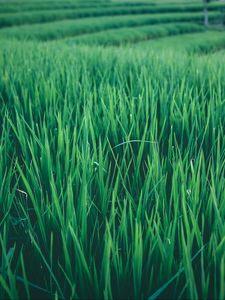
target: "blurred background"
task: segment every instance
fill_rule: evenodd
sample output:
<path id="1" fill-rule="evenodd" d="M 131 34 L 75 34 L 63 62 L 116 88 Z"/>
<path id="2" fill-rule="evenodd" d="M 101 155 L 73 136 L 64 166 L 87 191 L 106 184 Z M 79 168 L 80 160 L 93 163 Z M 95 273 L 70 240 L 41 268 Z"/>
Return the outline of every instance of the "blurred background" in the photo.
<path id="1" fill-rule="evenodd" d="M 23 41 L 38 41 L 42 42 L 59 41 L 68 44 L 82 44 L 108 46 L 135 45 L 152 49 L 157 48 L 165 48 L 167 49 L 177 47 L 190 51 L 212 51 L 219 48 L 223 48 L 225 44 L 224 26 L 225 14 L 225 1 L 219 0 L 215 1 L 199 0 L 165 0 L 149 1 L 127 0 L 123 1 L 117 0 L 78 1 L 74 0 L 31 0 L 0 0 L 0 39 L 7 40 L 11 39 Z"/>

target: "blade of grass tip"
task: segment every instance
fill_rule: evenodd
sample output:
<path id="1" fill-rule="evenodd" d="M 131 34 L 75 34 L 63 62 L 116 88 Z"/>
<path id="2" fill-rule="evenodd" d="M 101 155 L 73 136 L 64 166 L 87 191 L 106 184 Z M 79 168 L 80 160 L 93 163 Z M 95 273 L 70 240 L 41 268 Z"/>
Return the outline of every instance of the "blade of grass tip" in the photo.
<path id="1" fill-rule="evenodd" d="M 130 141 L 125 141 L 121 143 L 120 143 L 113 147 L 113 149 L 114 149 L 123 145 L 130 143 L 144 143 L 157 144 L 157 143 L 156 141 L 152 141 L 138 140 L 128 140 Z"/>
<path id="2" fill-rule="evenodd" d="M 184 267 L 182 267 L 182 268 L 163 285 L 154 293 L 147 299 L 150 300 L 154 300 L 158 298 L 158 297 L 176 278 L 184 271 Z M 191 258 L 191 262 L 197 258 L 197 257 L 202 251 L 205 247 L 207 245 L 205 245 Z"/>

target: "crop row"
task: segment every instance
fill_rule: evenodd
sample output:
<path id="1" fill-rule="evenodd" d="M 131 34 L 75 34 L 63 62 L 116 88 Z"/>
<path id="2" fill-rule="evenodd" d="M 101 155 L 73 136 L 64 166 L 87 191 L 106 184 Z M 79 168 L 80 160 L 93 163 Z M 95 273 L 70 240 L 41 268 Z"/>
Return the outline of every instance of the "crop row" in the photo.
<path id="1" fill-rule="evenodd" d="M 62 21 L 40 24 L 29 25 L 25 25 L 17 27 L 11 27 L 0 30 L 0 36 L 4 37 L 5 36 L 20 39 L 29 39 L 48 40 L 74 36 L 81 34 L 94 32 L 101 31 L 108 29 L 126 27 L 134 27 L 143 25 L 147 25 L 173 22 L 197 22 L 202 23 L 203 19 L 203 13 L 172 13 L 168 14 L 140 15 L 101 17 L 96 18 L 71 20 Z M 212 12 L 208 15 L 211 21 L 217 21 L 221 18 L 221 14 L 216 12 Z"/>
<path id="2" fill-rule="evenodd" d="M 0 14 L 0 27 L 13 26 L 13 25 L 32 24 L 37 23 L 57 21 L 57 20 L 72 19 L 88 17 L 107 16 L 119 15 L 146 14 L 173 13 L 182 13 L 201 12 L 203 9 L 201 4 L 196 5 L 175 5 L 149 6 L 124 6 L 88 8 L 84 9 L 59 9 L 61 10 L 52 9 L 41 11 L 26 12 L 14 13 L 8 13 Z M 209 6 L 209 11 L 218 11 L 224 7 L 224 4 L 217 3 Z"/>
<path id="3" fill-rule="evenodd" d="M 70 1 L 66 0 L 68 1 L 39 1 L 37 2 L 33 1 L 23 2 L 21 1 L 12 3 L 12 1 L 5 3 L 7 2 L 1 2 L 1 13 L 12 12 L 34 11 L 39 10 L 46 10 L 50 9 L 51 10 L 53 6 L 55 10 L 56 9 L 75 9 L 73 8 L 79 9 L 81 8 L 108 7 L 131 6 L 146 6 L 147 4 L 150 6 L 154 6 L 157 4 L 150 2 L 146 1 L 141 2 L 121 1 L 123 2 L 99 1 L 90 1 L 92 2 L 87 1 L 83 2 L 79 1 L 78 2 L 74 1 Z"/>
<path id="4" fill-rule="evenodd" d="M 95 33 L 81 35 L 74 38 L 67 38 L 68 43 L 83 43 L 87 45 L 119 45 L 123 44 L 140 42 L 140 41 L 167 36 L 187 33 L 194 32 L 204 31 L 206 29 L 201 25 L 189 23 L 172 23 L 167 24 L 154 25 L 146 26 L 142 26 L 133 28 L 129 28 L 113 29 L 99 32 Z"/>
<path id="5" fill-rule="evenodd" d="M 9 2 L 1 1 L 1 13 L 20 12 L 30 11 L 45 10 L 52 10 L 52 6 L 55 9 L 65 9 L 96 8 L 94 7 L 102 8 L 109 7 L 113 8 L 122 6 L 123 7 L 144 6 L 148 5 L 149 7 L 164 6 L 179 6 L 184 4 L 179 1 L 177 3 L 173 1 L 170 3 L 163 1 L 159 1 L 155 2 L 151 1 L 119 1 L 87 1 L 83 2 L 79 1 L 72 1 L 68 0 L 64 1 L 54 1 L 56 0 L 49 1 L 45 1 L 39 0 L 41 1 L 11 1 Z M 185 6 L 199 5 L 199 3 L 195 1 L 190 1 L 187 3 L 185 3 Z M 210 3 L 209 6 L 213 6 L 217 3 L 220 7 L 220 1 L 215 3 Z"/>
<path id="6" fill-rule="evenodd" d="M 172 37 L 165 37 L 159 40 L 150 41 L 152 42 L 147 41 L 136 44 L 140 49 L 144 46 L 145 47 L 149 47 L 153 50 L 158 51 L 163 49 L 167 51 L 171 50 L 172 51 L 177 50 L 175 51 L 180 51 L 184 50 L 190 53 L 198 53 L 203 54 L 220 50 L 221 49 L 225 49 L 225 36 L 223 31 L 206 31 L 208 32 L 189 34 L 185 34 L 180 36 Z"/>

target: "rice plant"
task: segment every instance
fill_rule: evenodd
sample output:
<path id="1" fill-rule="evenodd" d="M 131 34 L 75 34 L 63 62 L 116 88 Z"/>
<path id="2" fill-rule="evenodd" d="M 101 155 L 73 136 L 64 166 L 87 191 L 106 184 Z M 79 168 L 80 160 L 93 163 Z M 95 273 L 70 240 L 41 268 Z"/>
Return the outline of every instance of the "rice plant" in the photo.
<path id="1" fill-rule="evenodd" d="M 170 23 L 166 24 L 155 25 L 145 26 L 140 26 L 133 28 L 123 28 L 107 30 L 95 33 L 85 34 L 79 36 L 66 39 L 66 42 L 71 43 L 83 44 L 88 45 L 101 45 L 105 46 L 112 45 L 116 46 L 139 42 L 147 40 L 151 40 L 155 38 L 159 38 L 167 36 L 174 36 L 183 34 L 188 33 L 200 32 L 205 31 L 204 26 L 192 23 Z M 59 42 L 63 42 L 60 39 Z"/>
<path id="2" fill-rule="evenodd" d="M 121 5 L 116 5 L 116 2 L 115 5 L 100 5 L 92 7 L 88 6 L 82 7 L 74 7 L 69 6 L 61 9 L 56 7 L 52 4 L 45 10 L 32 11 L 32 7 L 28 10 L 23 11 L 18 13 L 7 13 L 5 12 L 0 14 L 0 27 L 4 27 L 16 25 L 31 24 L 39 23 L 56 21 L 60 20 L 82 18 L 103 16 L 130 15 L 169 13 L 179 13 L 202 12 L 202 5 L 190 5 L 186 6 L 182 5 L 163 5 L 159 6 L 145 5 L 130 5 L 119 3 Z M 221 11 L 224 7 L 223 3 L 217 3 L 209 5 L 209 11 Z"/>
<path id="3" fill-rule="evenodd" d="M 225 88 L 225 42 L 221 8 L 222 2 L 211 4 L 210 21 L 217 23 L 211 27 L 203 27 L 202 4 L 193 1 L 188 4 L 181 0 L 151 2 L 141 1 L 106 1 L 14 0 L 9 2 L 1 0 L 0 26 L 12 26 L 0 29 L 0 258 L 0 299 L 150 299 L 225 299 Z"/>
<path id="4" fill-rule="evenodd" d="M 225 67 L 223 54 L 199 57 L 176 53 L 155 52 L 136 49 L 96 48 L 69 46 L 62 44 L 52 44 L 21 43 L 5 41 L 0 53 L 1 134 L 0 189 L 1 208 L 0 239 L 1 248 L 0 277 L 0 298 L 105 299 L 172 299 L 224 299 L 225 224 L 225 179 L 224 175 L 225 161 L 224 117 L 225 105 Z"/>
<path id="5" fill-rule="evenodd" d="M 56 40 L 60 38 L 64 38 L 71 37 L 88 33 L 100 32 L 109 29 L 116 29 L 126 27 L 135 27 L 147 25 L 170 23 L 178 23 L 183 22 L 198 23 L 203 24 L 203 12 L 192 12 L 188 13 L 184 13 L 171 13 L 130 15 L 114 16 L 108 16 L 88 18 L 82 18 L 74 20 L 66 20 L 51 22 L 35 24 L 30 25 L 30 24 L 18 26 L 7 27 L 0 30 L 0 37 L 17 39 L 22 40 L 42 40 L 40 41 Z M 222 16 L 221 12 L 210 12 L 209 15 L 210 20 L 217 22 L 222 20 Z"/>

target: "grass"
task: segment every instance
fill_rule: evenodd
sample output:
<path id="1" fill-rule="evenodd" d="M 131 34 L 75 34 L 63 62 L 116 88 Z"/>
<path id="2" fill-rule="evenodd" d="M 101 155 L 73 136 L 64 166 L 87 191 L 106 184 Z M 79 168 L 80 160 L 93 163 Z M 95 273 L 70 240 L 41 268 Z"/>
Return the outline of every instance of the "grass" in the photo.
<path id="1" fill-rule="evenodd" d="M 139 15 L 114 16 L 90 18 L 88 19 L 67 20 L 63 21 L 51 22 L 42 24 L 26 25 L 15 27 L 8 28 L 4 28 L 0 30 L 0 37 L 12 38 L 29 40 L 32 39 L 43 40 L 50 40 L 73 36 L 86 33 L 90 33 L 104 30 L 109 29 L 127 27 L 135 27 L 145 25 L 158 24 L 172 22 L 198 22 L 202 23 L 203 17 L 203 13 L 167 13 L 169 14 Z M 210 12 L 210 20 L 217 20 L 221 19 L 221 13 L 215 12 Z"/>
<path id="2" fill-rule="evenodd" d="M 132 28 L 113 29 L 95 33 L 87 34 L 67 39 L 66 42 L 71 43 L 83 44 L 90 45 L 101 45 L 105 46 L 110 45 L 122 45 L 132 43 L 136 43 L 145 40 L 167 36 L 181 34 L 197 32 L 203 31 L 206 29 L 202 25 L 187 23 L 170 23 L 168 24 L 153 25 L 147 26 L 143 26 Z"/>
<path id="3" fill-rule="evenodd" d="M 71 7 L 77 7 L 77 12 L 112 12 L 123 11 L 125 2 L 94 1 L 84 2 L 76 1 L 44 0 L 11 0 L 9 5 L 5 0 L 1 0 L 0 6 L 9 11 L 30 10 L 32 16 L 41 16 L 43 7 L 47 10 L 54 6 L 54 21 L 43 24 L 29 24 L 0 29 L 0 252 L 0 299 L 150 299 L 225 299 L 225 129 L 225 48 L 224 29 L 222 25 L 207 27 L 202 26 L 203 14 L 199 12 L 171 13 L 174 8 L 185 4 L 180 0 L 170 4 L 162 0 L 156 3 L 150 2 L 152 11 L 163 11 L 165 7 L 172 7 L 170 12 L 133 15 L 94 17 L 57 21 L 64 13 L 75 14 Z M 146 9 L 146 2 L 128 1 L 126 11 Z M 223 14 L 210 11 L 210 22 L 219 22 Z M 186 4 L 190 7 L 199 7 L 198 2 Z M 11 14 L 1 14 L 8 21 Z"/>
<path id="4" fill-rule="evenodd" d="M 4 13 L 0 14 L 0 27 L 14 26 L 15 25 L 32 24 L 46 22 L 50 22 L 60 20 L 69 19 L 73 19 L 85 17 L 92 17 L 112 15 L 150 14 L 169 13 L 180 13 L 185 12 L 189 13 L 194 12 L 202 12 L 203 8 L 202 5 L 198 4 L 183 6 L 185 5 L 163 5 L 159 6 L 145 5 L 130 6 L 124 5 L 125 6 L 118 5 L 102 7 L 102 6 L 90 8 L 91 7 L 84 8 L 68 9 L 53 9 L 54 6 L 51 6 L 51 9 L 41 11 L 31 11 L 15 13 Z M 224 4 L 219 3 L 209 5 L 209 11 L 219 11 L 224 8 Z"/>
<path id="5" fill-rule="evenodd" d="M 149 6 L 153 6 L 153 3 L 145 2 L 147 3 L 139 2 L 134 2 L 136 3 L 128 2 L 113 2 L 109 1 L 97 2 L 91 2 L 67 1 L 54 1 L 56 2 L 50 1 L 39 1 L 38 3 L 38 7 L 37 5 L 34 1 L 30 2 L 21 3 L 21 1 L 20 0 L 19 5 L 15 5 L 15 3 L 11 4 L 7 3 L 1 3 L 1 12 L 4 13 L 15 13 L 23 11 L 32 11 L 47 10 L 51 10 L 52 8 L 57 9 L 76 9 L 85 8 L 104 7 L 125 6 L 123 5 L 130 6 L 135 6 L 139 5 L 140 6 L 148 4 Z"/>
<path id="6" fill-rule="evenodd" d="M 164 6 L 169 4 L 176 5 L 183 4 L 181 0 L 168 3 L 168 1 L 156 1 L 158 2 L 150 1 L 132 1 L 128 0 L 122 1 L 85 1 L 85 2 L 69 0 L 61 1 L 57 0 L 45 1 L 41 0 L 37 1 L 24 1 L 20 0 L 16 1 L 9 0 L 11 1 L 1 1 L 1 12 L 4 13 L 11 12 L 32 11 L 45 10 L 54 8 L 55 9 L 67 9 L 82 8 L 105 7 L 109 7 L 130 6 L 128 7 L 137 6 L 157 6 L 155 5 Z M 199 1 L 189 1 L 184 4 L 189 5 L 199 5 Z M 214 6 L 215 3 L 211 4 Z"/>
<path id="7" fill-rule="evenodd" d="M 2 186 L 0 192 L 2 220 L 0 230 L 2 251 L 0 283 L 1 298 L 46 297 L 67 299 L 72 298 L 146 298 L 153 296 L 182 299 L 207 298 L 224 299 L 224 219 L 225 215 L 224 170 L 225 165 L 224 112 L 225 84 L 224 56 L 219 54 L 211 57 L 191 57 L 187 55 L 148 52 L 137 50 L 92 48 L 80 47 L 45 45 L 26 43 L 26 50 L 21 43 L 5 42 L 0 55 L 1 84 L 0 88 L 2 105 L 1 110 L 1 170 Z"/>
<path id="8" fill-rule="evenodd" d="M 215 31 L 211 30 L 206 32 L 200 33 L 196 33 L 190 34 L 188 33 L 180 36 L 164 37 L 158 40 L 150 41 L 144 41 L 137 44 L 137 47 L 143 48 L 141 47 L 145 46 L 149 46 L 156 51 L 162 50 L 161 49 L 174 51 L 176 49 L 180 51 L 186 51 L 190 53 L 200 53 L 204 54 L 220 50 L 225 48 L 225 40 L 224 31 Z"/>

